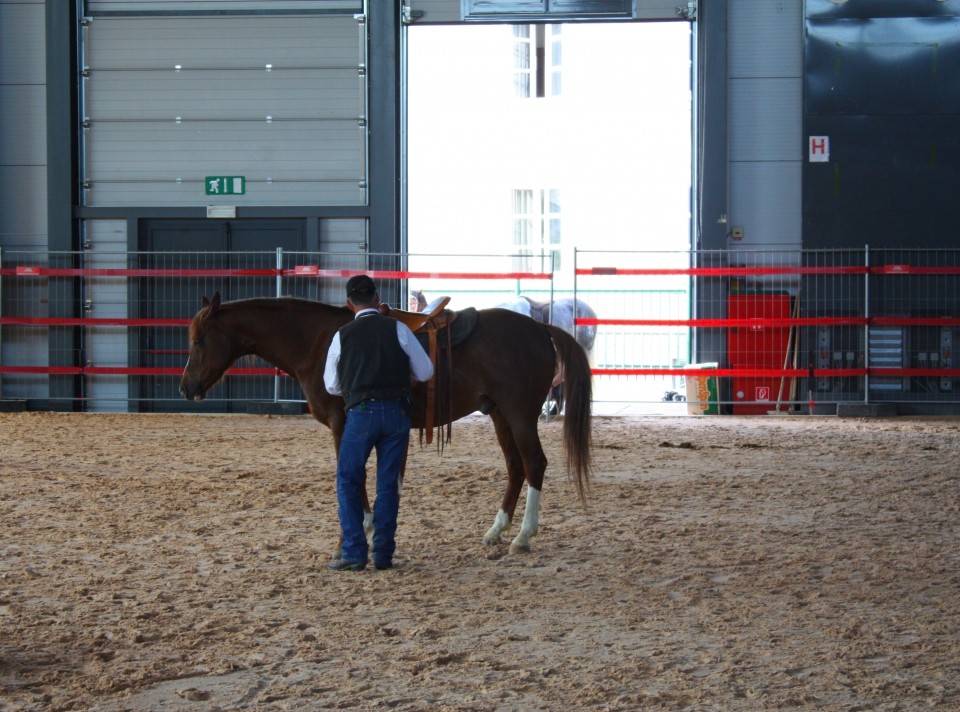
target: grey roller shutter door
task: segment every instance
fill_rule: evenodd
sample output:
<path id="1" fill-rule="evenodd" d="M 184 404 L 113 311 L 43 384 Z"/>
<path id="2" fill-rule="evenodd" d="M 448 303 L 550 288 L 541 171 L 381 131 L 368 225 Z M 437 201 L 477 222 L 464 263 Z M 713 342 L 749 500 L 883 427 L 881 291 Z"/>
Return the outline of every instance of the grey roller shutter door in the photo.
<path id="1" fill-rule="evenodd" d="M 83 158 L 84 204 L 91 206 L 159 205 L 196 206 L 224 203 L 235 205 L 354 205 L 366 203 L 366 117 L 365 28 L 353 15 L 320 15 L 180 16 L 163 15 L 94 17 L 86 21 L 83 36 Z M 244 176 L 243 188 L 227 196 L 207 195 L 204 179 L 209 176 Z"/>

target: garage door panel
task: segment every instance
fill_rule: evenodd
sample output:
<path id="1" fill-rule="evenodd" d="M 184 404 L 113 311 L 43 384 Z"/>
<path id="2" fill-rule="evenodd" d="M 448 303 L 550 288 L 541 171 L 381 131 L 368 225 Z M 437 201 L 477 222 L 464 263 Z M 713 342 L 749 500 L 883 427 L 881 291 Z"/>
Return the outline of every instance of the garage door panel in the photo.
<path id="1" fill-rule="evenodd" d="M 189 12 L 244 13 L 269 11 L 273 12 L 296 11 L 300 12 L 347 13 L 358 13 L 362 11 L 362 0 L 87 0 L 86 9 L 89 14 L 95 15 L 104 13 Z"/>
<path id="2" fill-rule="evenodd" d="M 356 126 L 344 126 L 335 122 L 297 128 L 298 122 L 287 122 L 283 125 L 241 126 L 231 122 L 193 122 L 187 126 L 179 126 L 170 121 L 169 125 L 117 123 L 102 124 L 90 131 L 89 152 L 96 157 L 89 165 L 88 174 L 93 182 L 106 178 L 158 178 L 157 171 L 183 178 L 191 175 L 198 165 L 205 166 L 205 170 L 216 169 L 220 175 L 225 168 L 243 169 L 249 177 L 256 175 L 271 175 L 277 180 L 293 176 L 356 181 L 360 168 L 357 162 L 358 131 Z"/>
<path id="3" fill-rule="evenodd" d="M 242 73 L 196 72 L 182 78 L 171 74 L 159 77 L 151 73 L 138 71 L 120 72 L 99 72 L 87 81 L 90 98 L 87 105 L 87 117 L 92 121 L 130 119 L 173 121 L 178 116 L 184 119 L 233 119 L 264 120 L 268 115 L 274 119 L 351 120 L 355 126 L 360 114 L 361 103 L 360 84 L 354 71 L 351 76 L 311 70 L 302 71 Z M 145 85 L 151 88 L 150 94 L 144 92 Z"/>
<path id="4" fill-rule="evenodd" d="M 263 67 L 268 63 L 281 67 L 349 66 L 359 60 L 358 47 L 359 25 L 351 15 L 303 17 L 290 16 L 224 17 L 154 17 L 94 18 L 87 27 L 87 47 L 84 63 L 95 69 L 172 69 L 179 63 L 184 70 L 198 68 L 230 68 Z"/>

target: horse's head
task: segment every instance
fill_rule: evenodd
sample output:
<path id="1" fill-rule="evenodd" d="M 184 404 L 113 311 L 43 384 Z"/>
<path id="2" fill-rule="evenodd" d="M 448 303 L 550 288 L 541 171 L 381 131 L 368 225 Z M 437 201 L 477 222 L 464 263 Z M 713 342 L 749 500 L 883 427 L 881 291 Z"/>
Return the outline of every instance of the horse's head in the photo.
<path id="1" fill-rule="evenodd" d="M 427 300 L 422 290 L 411 290 L 408 302 L 408 311 L 421 312 L 427 305 Z"/>
<path id="2" fill-rule="evenodd" d="M 180 392 L 186 399 L 200 402 L 206 395 L 207 391 L 217 383 L 237 357 L 237 348 L 235 340 L 224 326 L 220 317 L 221 298 L 218 291 L 211 300 L 203 296 L 201 308 L 194 317 L 189 328 L 190 353 L 180 384 Z"/>

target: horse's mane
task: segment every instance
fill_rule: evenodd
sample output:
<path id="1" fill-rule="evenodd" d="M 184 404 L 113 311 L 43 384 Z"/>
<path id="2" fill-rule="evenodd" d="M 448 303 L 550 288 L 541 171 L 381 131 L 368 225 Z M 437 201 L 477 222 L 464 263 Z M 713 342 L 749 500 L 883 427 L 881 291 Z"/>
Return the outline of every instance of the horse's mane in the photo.
<path id="1" fill-rule="evenodd" d="M 333 305 L 313 300 L 288 296 L 282 297 L 255 297 L 223 302 L 216 307 L 217 312 L 228 312 L 242 310 L 251 308 L 270 312 L 276 312 L 287 311 L 293 308 L 299 311 L 306 311 L 314 313 L 323 312 L 331 313 L 341 311 L 346 311 L 346 307 Z M 197 313 L 191 322 L 189 329 L 189 339 L 195 340 L 200 324 L 213 313 L 210 304 Z"/>
<path id="2" fill-rule="evenodd" d="M 235 300 L 222 303 L 220 309 L 240 309 L 252 307 L 269 311 L 278 311 L 285 310 L 292 306 L 308 309 L 316 309 L 336 311 L 346 308 L 342 306 L 336 306 L 319 301 L 289 296 L 281 297 L 257 297 Z"/>

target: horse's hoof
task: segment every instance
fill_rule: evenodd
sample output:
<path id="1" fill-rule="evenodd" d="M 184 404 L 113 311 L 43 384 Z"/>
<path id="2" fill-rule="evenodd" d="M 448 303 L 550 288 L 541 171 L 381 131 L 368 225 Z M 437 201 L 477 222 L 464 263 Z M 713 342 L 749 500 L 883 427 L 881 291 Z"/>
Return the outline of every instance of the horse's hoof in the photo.
<path id="1" fill-rule="evenodd" d="M 489 534 L 484 537 L 483 541 L 484 545 L 489 546 L 494 546 L 500 544 L 502 540 L 499 535 L 489 535 Z"/>
<path id="2" fill-rule="evenodd" d="M 531 548 L 530 544 L 518 544 L 515 542 L 510 545 L 510 554 L 528 554 L 531 552 Z"/>

